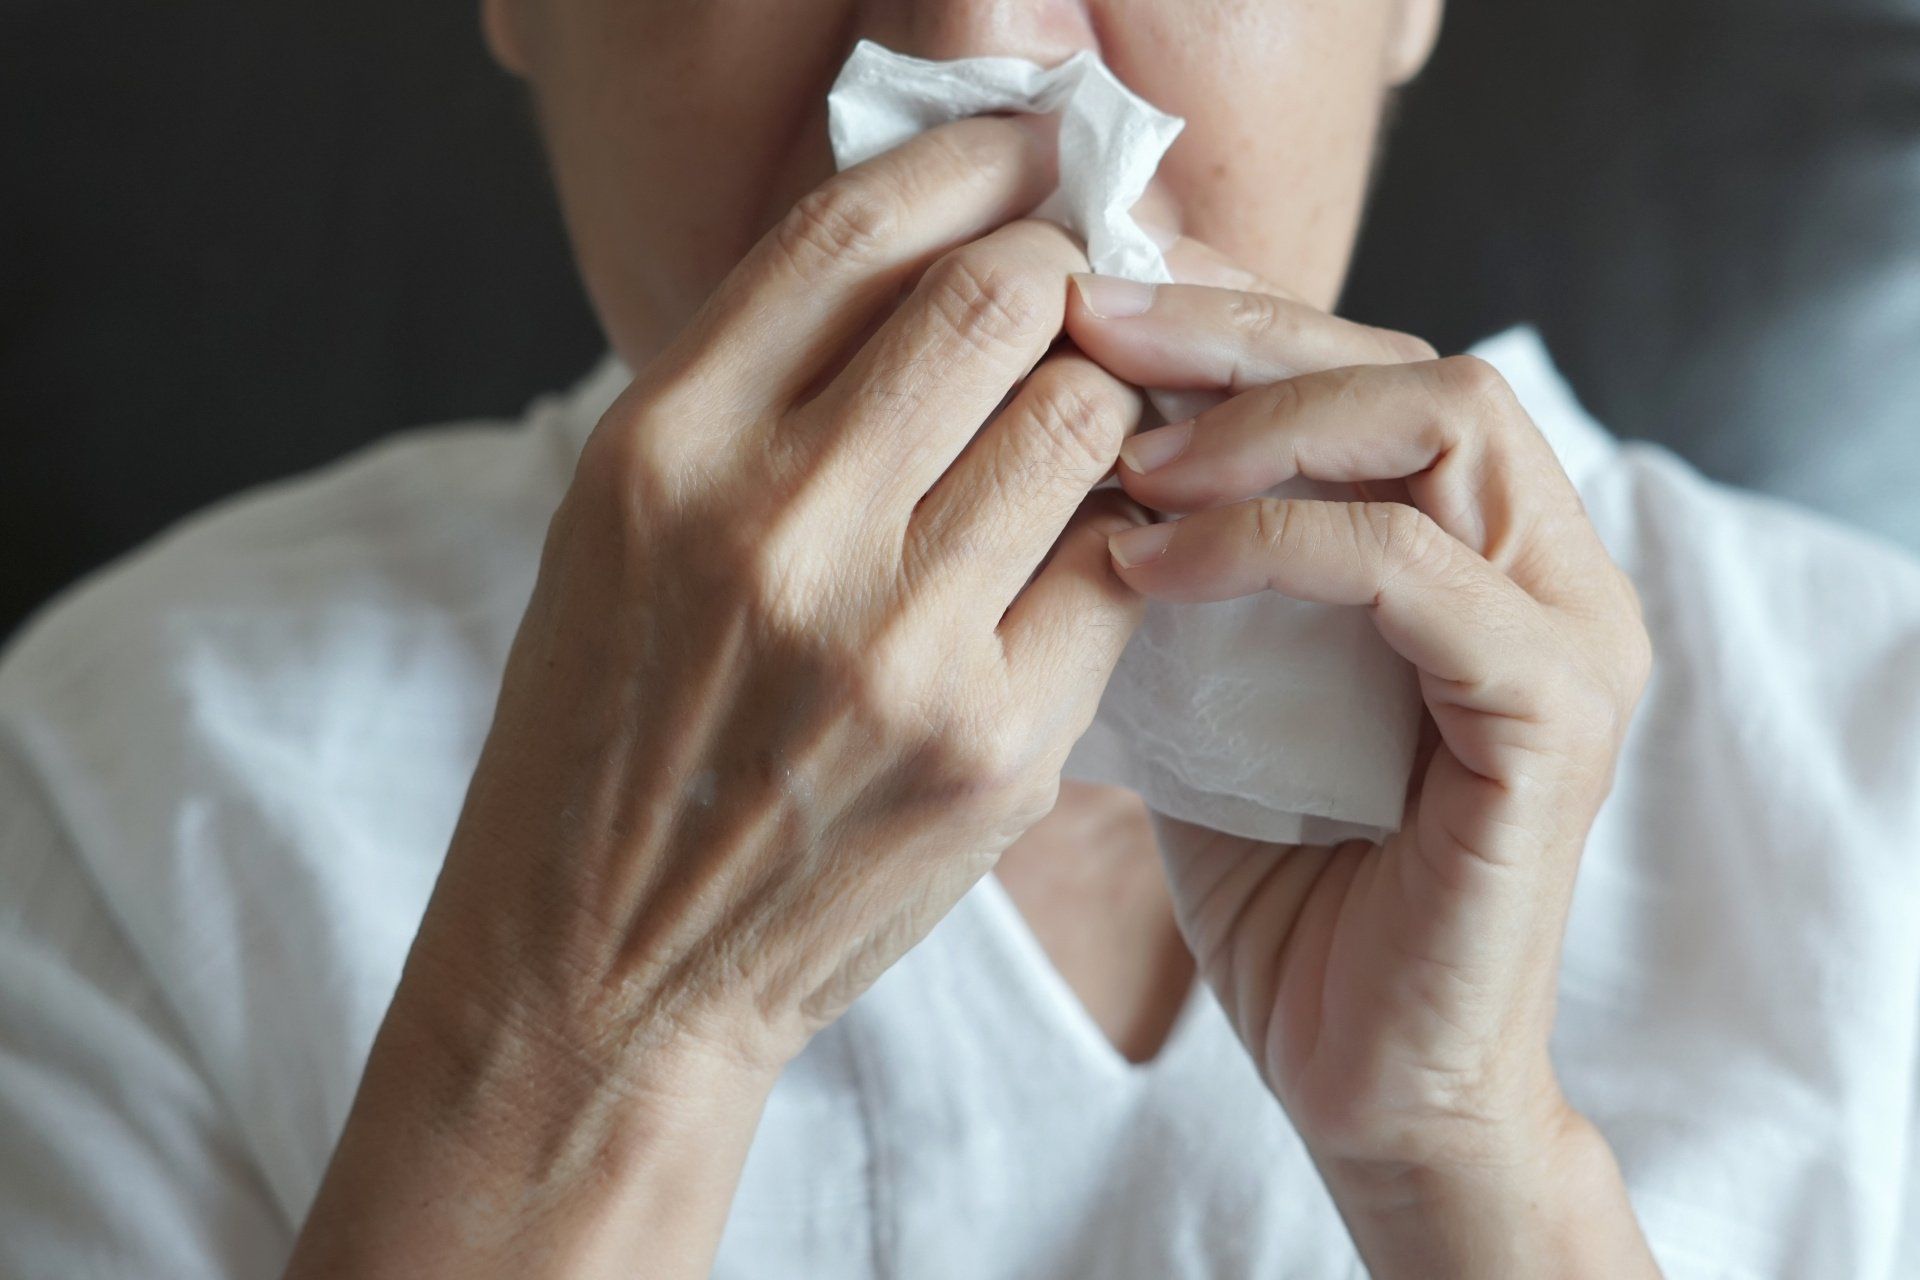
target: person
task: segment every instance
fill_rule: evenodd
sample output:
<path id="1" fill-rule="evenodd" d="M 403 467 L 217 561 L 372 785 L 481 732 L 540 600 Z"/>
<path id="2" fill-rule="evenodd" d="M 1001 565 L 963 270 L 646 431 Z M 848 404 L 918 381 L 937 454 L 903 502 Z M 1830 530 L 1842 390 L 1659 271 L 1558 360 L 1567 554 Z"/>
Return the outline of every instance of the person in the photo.
<path id="1" fill-rule="evenodd" d="M 1920 1042 L 1920 568 L 1867 537 L 1709 483 L 1658 449 L 1620 444 L 1584 415 L 1526 330 L 1457 356 L 1333 316 L 1386 101 L 1427 57 L 1439 1 L 484 0 L 488 43 L 531 86 L 581 270 L 615 356 L 570 395 L 537 403 L 524 421 L 419 432 L 199 517 L 44 612 L 0 664 L 0 1262 L 16 1275 L 753 1276 L 1900 1276 L 1919 1266 L 1915 1044 Z M 1060 782 L 1060 767 L 1149 597 L 1177 605 L 1267 591 L 1362 610 L 1418 673 L 1429 722 L 1401 831 L 1380 843 L 1279 849 L 1152 817 L 1127 793 Z M 1031 216 L 1054 178 L 1046 127 L 1003 117 L 956 122 L 831 177 L 823 90 L 857 36 L 931 58 L 1007 52 L 1047 63 L 1090 47 L 1149 100 L 1189 120 L 1148 209 L 1178 279 L 1156 289 L 1091 276 L 1073 239 Z M 1185 423 L 1147 420 L 1140 387 L 1219 401 Z M 1352 502 L 1261 497 L 1293 474 L 1354 486 Z"/>

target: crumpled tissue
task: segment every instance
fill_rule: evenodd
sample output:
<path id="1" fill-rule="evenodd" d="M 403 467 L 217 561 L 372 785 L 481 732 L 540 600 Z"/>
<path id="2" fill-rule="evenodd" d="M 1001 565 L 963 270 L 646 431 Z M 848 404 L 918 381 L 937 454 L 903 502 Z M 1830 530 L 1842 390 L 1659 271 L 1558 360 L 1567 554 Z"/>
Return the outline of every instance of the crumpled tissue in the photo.
<path id="1" fill-rule="evenodd" d="M 1093 724 L 1068 757 L 1066 776 L 1132 788 L 1157 812 L 1239 836 L 1285 843 L 1326 843 L 1357 837 L 1376 841 L 1399 827 L 1422 713 L 1416 674 L 1380 638 L 1364 609 L 1310 604 L 1269 593 L 1234 601 L 1177 605 L 1154 602 L 1111 679 Z M 1158 248 L 1130 215 L 1183 123 L 1132 94 L 1090 50 L 1049 68 L 1008 56 L 937 62 L 908 57 L 863 40 L 846 63 L 829 94 L 829 128 L 836 164 L 844 170 L 951 119 L 996 112 L 1059 113 L 1059 188 L 1037 212 L 1082 237 L 1094 270 L 1157 285 L 1172 279 Z M 1349 489 L 1296 479 L 1273 491 L 1284 496 L 1350 498 Z"/>

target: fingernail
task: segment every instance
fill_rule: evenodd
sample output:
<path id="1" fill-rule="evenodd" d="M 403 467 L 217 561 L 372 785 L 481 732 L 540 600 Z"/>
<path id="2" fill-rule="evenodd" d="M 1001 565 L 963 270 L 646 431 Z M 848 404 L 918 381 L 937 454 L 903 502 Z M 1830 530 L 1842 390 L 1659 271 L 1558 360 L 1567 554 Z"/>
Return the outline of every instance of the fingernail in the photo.
<path id="1" fill-rule="evenodd" d="M 1152 305 L 1155 293 L 1153 286 L 1116 277 L 1090 274 L 1075 274 L 1072 278 L 1084 304 L 1095 316 L 1106 319 L 1122 319 L 1141 315 Z"/>
<path id="2" fill-rule="evenodd" d="M 1123 567 L 1131 568 L 1155 559 L 1164 552 L 1175 530 L 1174 522 L 1163 522 L 1137 526 L 1109 536 L 1110 555 Z"/>
<path id="3" fill-rule="evenodd" d="M 1136 473 L 1144 474 L 1167 464 L 1184 452 L 1191 440 L 1194 429 L 1193 421 L 1185 420 L 1149 430 L 1129 438 L 1120 448 L 1120 458 Z"/>

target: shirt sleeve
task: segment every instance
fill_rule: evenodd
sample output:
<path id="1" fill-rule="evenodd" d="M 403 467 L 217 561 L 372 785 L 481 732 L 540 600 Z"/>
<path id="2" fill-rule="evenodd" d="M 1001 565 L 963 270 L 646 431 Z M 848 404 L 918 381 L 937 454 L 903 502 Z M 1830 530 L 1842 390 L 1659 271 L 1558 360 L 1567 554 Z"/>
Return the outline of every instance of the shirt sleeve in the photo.
<path id="1" fill-rule="evenodd" d="M 95 889 L 38 783 L 18 757 L 0 743 L 0 1276 L 73 1280 L 94 1277 L 214 1278 L 275 1276 L 284 1266 L 294 1231 L 269 1197 L 228 1113 L 204 1077 L 163 998 Z"/>

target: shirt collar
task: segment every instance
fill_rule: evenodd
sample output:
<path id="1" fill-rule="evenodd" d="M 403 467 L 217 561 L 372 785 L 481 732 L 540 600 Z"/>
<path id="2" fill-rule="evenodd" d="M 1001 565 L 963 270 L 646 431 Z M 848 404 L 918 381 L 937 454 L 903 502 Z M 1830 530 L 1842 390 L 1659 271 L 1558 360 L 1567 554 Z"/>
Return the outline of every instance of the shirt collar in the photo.
<path id="1" fill-rule="evenodd" d="M 1536 328 L 1522 324 L 1478 342 L 1470 352 L 1498 368 L 1539 428 L 1577 487 L 1590 472 L 1619 446 L 1609 432 L 1586 412 L 1557 368 Z M 568 391 L 557 406 L 560 423 L 577 450 L 617 397 L 632 382 L 633 374 L 616 355 L 609 353 Z"/>

